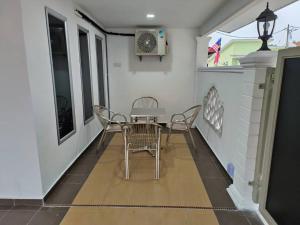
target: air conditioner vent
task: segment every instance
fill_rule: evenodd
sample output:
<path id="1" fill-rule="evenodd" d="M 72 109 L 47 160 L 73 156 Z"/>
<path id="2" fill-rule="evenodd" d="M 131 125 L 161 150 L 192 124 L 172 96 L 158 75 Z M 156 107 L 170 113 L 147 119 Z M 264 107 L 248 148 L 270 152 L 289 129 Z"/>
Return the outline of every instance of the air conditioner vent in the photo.
<path id="1" fill-rule="evenodd" d="M 157 43 L 156 36 L 152 33 L 148 32 L 144 32 L 138 37 L 137 42 L 137 46 L 141 52 L 147 53 L 151 53 L 157 47 Z"/>
<path id="2" fill-rule="evenodd" d="M 165 55 L 167 54 L 167 42 L 166 33 L 164 29 L 162 28 L 156 28 L 152 29 L 147 28 L 143 29 L 137 29 L 135 35 L 135 51 L 136 55 L 140 57 L 140 59 L 144 56 L 150 55 L 155 56 L 160 56 L 160 58 Z"/>

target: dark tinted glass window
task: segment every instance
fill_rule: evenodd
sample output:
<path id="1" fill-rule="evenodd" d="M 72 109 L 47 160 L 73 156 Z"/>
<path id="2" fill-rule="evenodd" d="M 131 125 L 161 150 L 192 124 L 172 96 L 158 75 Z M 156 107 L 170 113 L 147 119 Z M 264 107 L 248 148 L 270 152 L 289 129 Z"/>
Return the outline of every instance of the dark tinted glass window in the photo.
<path id="1" fill-rule="evenodd" d="M 299 74 L 300 68 L 300 57 L 295 58 L 286 58 L 284 64 L 283 74 L 277 118 L 274 141 L 268 190 L 266 205 L 266 209 L 279 225 L 293 225 L 300 224 L 300 215 L 298 206 L 300 199 L 300 181 L 299 177 L 300 165 L 300 141 L 299 143 L 300 123 L 300 97 L 299 93 L 300 83 L 300 78 Z"/>
<path id="2" fill-rule="evenodd" d="M 97 61 L 98 79 L 99 98 L 99 105 L 104 106 L 105 106 L 105 92 L 104 79 L 103 62 L 102 45 L 102 39 L 101 39 L 98 37 L 96 37 L 96 47 Z"/>
<path id="3" fill-rule="evenodd" d="M 49 13 L 47 13 L 48 21 L 48 30 L 49 36 L 52 67 L 54 86 L 54 90 L 57 121 L 59 143 L 75 130 L 74 122 L 73 105 L 71 87 L 70 71 L 69 66 L 66 33 L 66 27 L 65 20 Z"/>
<path id="4" fill-rule="evenodd" d="M 79 29 L 78 33 L 79 35 L 80 60 L 81 64 L 81 68 L 82 86 L 83 101 L 84 119 L 85 123 L 89 121 L 93 116 L 93 106 L 92 95 L 91 80 L 90 67 L 89 54 L 89 50 L 88 33 L 82 29 Z"/>

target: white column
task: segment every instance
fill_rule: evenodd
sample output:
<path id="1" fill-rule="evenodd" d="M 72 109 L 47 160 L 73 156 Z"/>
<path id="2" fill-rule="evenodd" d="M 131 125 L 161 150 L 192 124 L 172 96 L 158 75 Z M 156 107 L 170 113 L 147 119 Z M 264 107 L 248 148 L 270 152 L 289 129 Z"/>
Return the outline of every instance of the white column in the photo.
<path id="1" fill-rule="evenodd" d="M 26 56 L 22 21 L 21 0 L 1 0 L 0 5 L 1 9 L 0 18 L 0 25 L 1 29 L 0 40 L 0 137 L 0 199 L 43 199 L 40 167 L 37 142 L 37 133 L 35 129 L 34 116 L 34 109 L 32 104 L 32 100 Z"/>
<path id="2" fill-rule="evenodd" d="M 260 84 L 264 84 L 268 67 L 275 67 L 277 57 L 277 53 L 268 51 L 268 52 L 263 51 L 252 53 L 240 60 L 241 65 L 244 69 L 244 75 L 242 98 L 243 99 L 240 105 L 238 133 L 236 144 L 236 150 L 237 154 L 234 160 L 235 170 L 234 180 L 232 185 L 228 188 L 228 192 L 238 208 L 242 209 L 257 210 L 257 205 L 253 202 L 252 197 L 253 188 L 248 183 L 254 179 L 254 175 L 259 132 L 263 98 L 264 94 L 264 90 L 259 88 Z"/>
<path id="3" fill-rule="evenodd" d="M 196 69 L 200 68 L 201 67 L 205 67 L 207 66 L 208 52 L 208 45 L 211 38 L 212 37 L 202 36 L 200 37 L 196 37 L 197 44 L 196 57 Z"/>
<path id="4" fill-rule="evenodd" d="M 199 82 L 198 69 L 207 66 L 208 52 L 208 47 L 211 37 L 206 36 L 202 36 L 200 37 L 196 37 L 196 66 L 194 74 L 194 105 L 200 104 L 199 103 L 197 97 L 198 96 L 199 86 Z"/>

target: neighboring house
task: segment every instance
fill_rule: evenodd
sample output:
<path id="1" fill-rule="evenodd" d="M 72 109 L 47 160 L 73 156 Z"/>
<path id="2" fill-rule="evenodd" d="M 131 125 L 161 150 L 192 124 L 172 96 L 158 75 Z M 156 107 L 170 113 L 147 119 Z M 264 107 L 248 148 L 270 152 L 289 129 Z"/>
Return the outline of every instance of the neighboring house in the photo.
<path id="1" fill-rule="evenodd" d="M 295 41 L 293 42 L 294 46 L 300 46 L 300 41 Z"/>
<path id="2" fill-rule="evenodd" d="M 261 45 L 261 41 L 258 39 L 234 39 L 236 40 L 232 40 L 221 49 L 220 58 L 218 65 L 215 65 L 214 62 L 215 54 L 211 55 L 208 60 L 208 65 L 209 67 L 218 66 L 235 66 L 239 65 L 239 61 L 238 59 L 245 56 L 251 52 L 253 52 L 259 49 Z"/>
<path id="3" fill-rule="evenodd" d="M 239 63 L 239 59 L 249 54 L 249 53 L 257 51 L 261 46 L 261 40 L 257 39 L 235 39 L 233 40 L 232 40 L 221 49 L 219 62 L 216 66 L 214 63 L 215 54 L 211 55 L 208 59 L 208 67 L 223 66 L 236 66 L 240 65 Z M 273 45 L 270 42 L 269 47 L 272 51 L 277 51 L 284 48 L 284 46 L 279 46 Z M 296 46 L 300 46 L 300 42 L 294 42 L 292 43 Z"/>

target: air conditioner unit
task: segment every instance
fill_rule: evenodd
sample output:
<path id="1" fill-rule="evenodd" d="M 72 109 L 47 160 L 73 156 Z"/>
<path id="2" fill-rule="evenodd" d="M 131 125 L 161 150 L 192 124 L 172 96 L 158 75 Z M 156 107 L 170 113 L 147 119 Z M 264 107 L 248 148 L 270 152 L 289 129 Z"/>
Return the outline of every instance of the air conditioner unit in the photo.
<path id="1" fill-rule="evenodd" d="M 135 49 L 136 55 L 140 57 L 140 61 L 142 58 L 142 56 L 160 56 L 160 59 L 167 54 L 167 42 L 166 33 L 165 29 L 161 28 L 150 29 L 146 28 L 148 29 L 137 29 L 135 35 Z"/>

